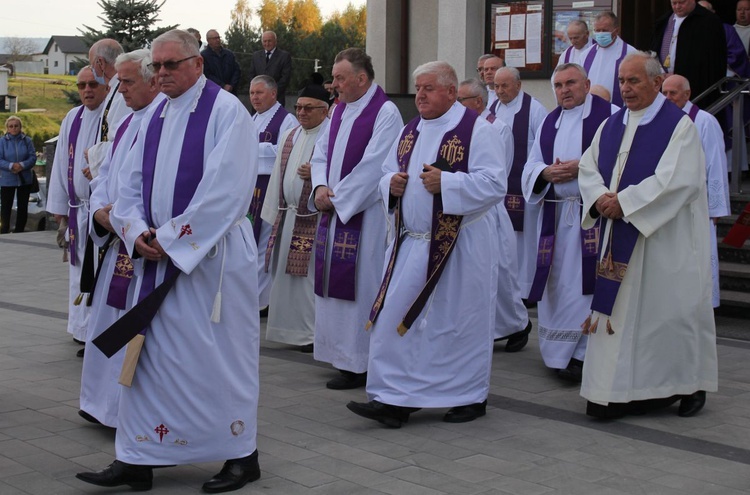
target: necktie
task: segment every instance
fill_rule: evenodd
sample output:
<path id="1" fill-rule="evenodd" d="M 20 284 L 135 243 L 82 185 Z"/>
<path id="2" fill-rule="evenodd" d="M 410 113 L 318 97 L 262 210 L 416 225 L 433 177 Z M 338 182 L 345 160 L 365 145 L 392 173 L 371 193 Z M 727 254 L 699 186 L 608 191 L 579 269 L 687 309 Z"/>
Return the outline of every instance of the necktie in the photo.
<path id="1" fill-rule="evenodd" d="M 270 59 L 271 55 L 271 52 L 269 51 L 267 52 L 266 53 L 266 63 L 268 63 Z"/>
<path id="2" fill-rule="evenodd" d="M 674 32 L 675 24 L 675 15 L 671 15 L 667 26 L 665 30 L 660 51 L 660 57 L 662 64 L 665 69 L 669 69 L 671 64 L 669 55 Z"/>

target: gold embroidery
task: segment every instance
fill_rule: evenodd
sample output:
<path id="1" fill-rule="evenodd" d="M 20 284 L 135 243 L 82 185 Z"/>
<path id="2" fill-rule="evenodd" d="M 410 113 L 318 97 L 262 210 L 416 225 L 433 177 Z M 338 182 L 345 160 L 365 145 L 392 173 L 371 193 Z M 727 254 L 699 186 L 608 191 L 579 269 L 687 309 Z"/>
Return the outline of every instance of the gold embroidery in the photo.
<path id="1" fill-rule="evenodd" d="M 465 148 L 456 134 L 451 139 L 441 146 L 440 155 L 448 162 L 451 167 L 458 162 L 463 161 Z"/>
<path id="2" fill-rule="evenodd" d="M 625 263 L 615 262 L 610 259 L 602 260 L 598 265 L 597 276 L 610 280 L 621 283 L 623 279 L 628 265 Z"/>
<path id="3" fill-rule="evenodd" d="M 358 244 L 358 236 L 350 232 L 337 232 L 333 244 L 333 256 L 339 259 L 344 260 L 352 259 L 356 256 Z"/>
<path id="4" fill-rule="evenodd" d="M 453 215 L 444 215 L 443 212 L 438 212 L 437 219 L 438 223 L 434 239 L 435 242 L 439 242 L 434 258 L 436 262 L 444 258 L 448 253 L 452 244 L 454 243 L 458 235 L 459 227 L 461 221 L 461 217 Z"/>
<path id="5" fill-rule="evenodd" d="M 299 236 L 293 236 L 292 240 L 290 243 L 290 251 L 294 251 L 306 253 L 311 251 L 314 243 L 314 241 L 312 238 Z"/>
<path id="6" fill-rule="evenodd" d="M 506 208 L 510 210 L 523 210 L 523 203 L 522 196 L 518 195 L 512 195 L 508 194 L 506 197 Z"/>
<path id="7" fill-rule="evenodd" d="M 115 267 L 114 276 L 124 277 L 125 278 L 132 279 L 134 269 L 131 258 L 126 254 L 118 253 L 116 262 Z"/>
<path id="8" fill-rule="evenodd" d="M 411 129 L 408 134 L 400 141 L 398 149 L 398 160 L 400 163 L 404 156 L 410 152 L 414 143 L 415 138 Z"/>
<path id="9" fill-rule="evenodd" d="M 587 230 L 584 233 L 584 252 L 591 254 L 595 254 L 598 252 L 598 248 L 600 241 L 600 230 L 598 226 L 597 226 Z"/>

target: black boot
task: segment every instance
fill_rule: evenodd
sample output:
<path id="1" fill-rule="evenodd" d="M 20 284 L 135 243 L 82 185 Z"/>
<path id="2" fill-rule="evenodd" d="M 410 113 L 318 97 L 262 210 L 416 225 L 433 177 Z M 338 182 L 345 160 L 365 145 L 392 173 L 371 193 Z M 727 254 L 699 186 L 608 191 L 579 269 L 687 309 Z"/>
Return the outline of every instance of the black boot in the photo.
<path id="1" fill-rule="evenodd" d="M 152 488 L 153 473 L 151 467 L 129 464 L 116 460 L 106 468 L 100 471 L 94 472 L 84 472 L 76 474 L 76 478 L 85 482 L 99 486 L 112 487 L 127 485 L 137 491 L 146 491 Z"/>

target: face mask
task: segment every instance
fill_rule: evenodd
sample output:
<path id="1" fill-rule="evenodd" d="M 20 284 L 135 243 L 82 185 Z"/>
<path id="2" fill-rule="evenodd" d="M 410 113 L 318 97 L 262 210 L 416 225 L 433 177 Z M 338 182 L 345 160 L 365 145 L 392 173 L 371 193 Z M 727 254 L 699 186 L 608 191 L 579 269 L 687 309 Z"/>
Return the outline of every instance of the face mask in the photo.
<path id="1" fill-rule="evenodd" d="M 98 75 L 94 64 L 91 67 L 96 83 L 97 82 L 101 85 L 105 85 L 106 81 L 103 75 Z"/>
<path id="2" fill-rule="evenodd" d="M 613 40 L 612 33 L 608 32 L 598 32 L 593 35 L 594 39 L 598 45 L 602 47 L 606 47 L 612 44 Z"/>

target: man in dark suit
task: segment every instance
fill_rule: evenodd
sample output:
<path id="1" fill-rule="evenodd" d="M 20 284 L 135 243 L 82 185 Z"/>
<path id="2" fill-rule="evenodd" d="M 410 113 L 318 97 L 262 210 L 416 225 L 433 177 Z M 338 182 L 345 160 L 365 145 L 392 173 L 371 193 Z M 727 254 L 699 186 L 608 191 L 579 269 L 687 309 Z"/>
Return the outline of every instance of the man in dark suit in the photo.
<path id="1" fill-rule="evenodd" d="M 259 75 L 267 75 L 273 78 L 278 85 L 277 100 L 282 106 L 285 105 L 285 96 L 286 90 L 291 78 L 292 62 L 289 52 L 277 48 L 277 39 L 276 34 L 272 31 L 264 31 L 261 39 L 264 50 L 259 50 L 253 53 L 252 60 L 248 75 L 250 80 Z"/>
<path id="2" fill-rule="evenodd" d="M 210 30 L 206 33 L 208 45 L 201 53 L 204 63 L 203 69 L 205 77 L 214 82 L 223 89 L 231 93 L 236 95 L 241 73 L 239 65 L 236 60 L 234 53 L 222 46 L 220 35 L 216 30 Z"/>

